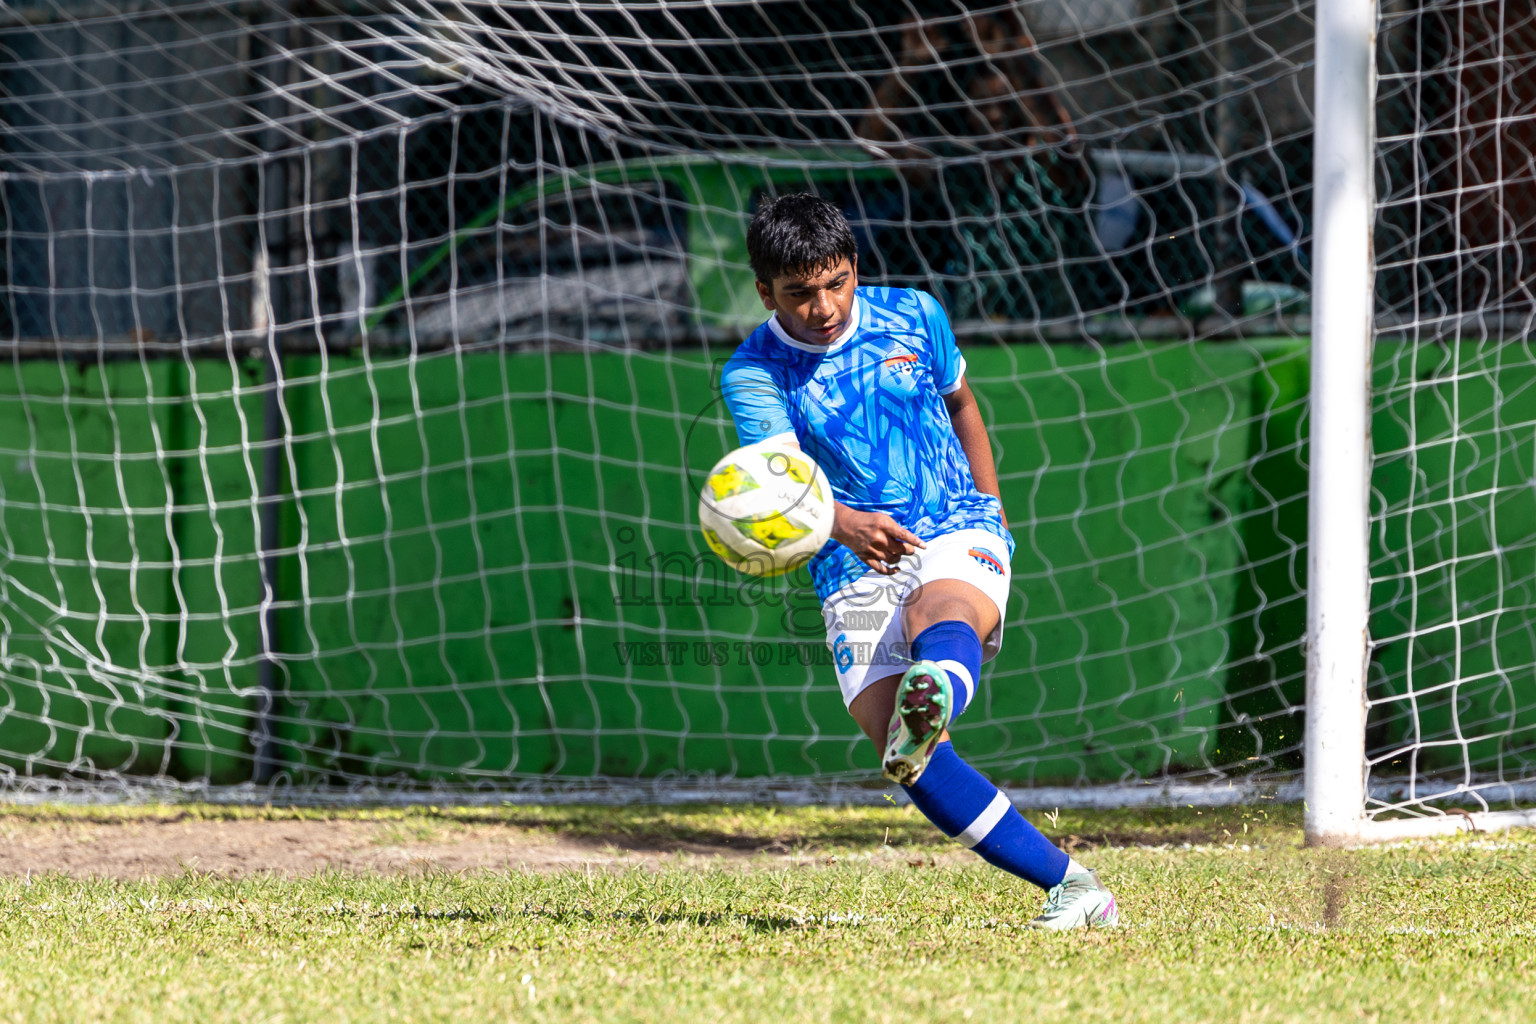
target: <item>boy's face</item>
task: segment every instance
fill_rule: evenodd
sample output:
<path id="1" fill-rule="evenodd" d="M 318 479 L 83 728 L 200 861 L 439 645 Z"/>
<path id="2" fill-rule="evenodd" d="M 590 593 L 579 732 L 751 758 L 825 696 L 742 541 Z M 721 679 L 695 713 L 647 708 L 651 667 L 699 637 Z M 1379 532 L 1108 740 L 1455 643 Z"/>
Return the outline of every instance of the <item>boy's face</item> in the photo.
<path id="1" fill-rule="evenodd" d="M 771 287 L 758 280 L 756 285 L 765 307 L 776 314 L 781 324 L 792 338 L 809 344 L 826 345 L 835 340 L 847 327 L 854 299 L 856 284 L 856 266 L 846 258 L 829 268 L 813 271 L 799 271 L 774 279 Z"/>

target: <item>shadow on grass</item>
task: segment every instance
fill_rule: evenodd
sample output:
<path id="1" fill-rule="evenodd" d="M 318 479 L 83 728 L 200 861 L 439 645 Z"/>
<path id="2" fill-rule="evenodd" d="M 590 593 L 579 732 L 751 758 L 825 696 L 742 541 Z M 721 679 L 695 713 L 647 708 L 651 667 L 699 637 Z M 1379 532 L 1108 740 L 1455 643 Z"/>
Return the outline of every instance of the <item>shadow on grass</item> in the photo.
<path id="1" fill-rule="evenodd" d="M 597 805 L 407 806 L 332 808 L 235 807 L 215 805 L 103 808 L 9 808 L 0 817 L 33 822 L 120 824 L 148 822 L 284 820 L 321 822 L 348 821 L 399 827 L 419 842 L 453 842 L 467 832 L 541 835 L 597 850 L 613 848 L 648 854 L 851 854 L 886 847 L 928 850 L 953 849 L 953 844 L 908 804 L 851 807 L 752 805 L 601 806 Z M 1053 841 L 1069 851 L 1110 847 L 1301 843 L 1301 805 L 1257 804 L 1215 808 L 1023 809 L 1025 816 Z"/>
<path id="2" fill-rule="evenodd" d="M 511 828 L 537 830 L 555 834 L 564 841 L 654 853 L 679 852 L 804 853 L 869 851 L 882 847 L 948 849 L 954 844 L 911 807 L 752 809 L 700 806 L 696 807 L 564 808 L 504 809 L 497 822 Z M 1066 811 L 1050 814 L 1026 811 L 1025 815 L 1051 839 L 1068 851 L 1110 847 L 1301 843 L 1302 808 L 1298 805 L 1242 806 L 1219 808 L 1148 808 Z"/>
<path id="3" fill-rule="evenodd" d="M 555 911 L 531 908 L 524 911 L 527 916 L 539 917 L 558 925 L 614 923 L 621 923 L 642 927 L 665 927 L 679 924 L 702 928 L 716 928 L 724 926 L 743 927 L 760 935 L 802 930 L 832 924 L 858 923 L 864 919 L 862 914 L 836 918 L 825 915 L 798 917 L 744 913 L 701 912 L 573 911 Z"/>
<path id="4" fill-rule="evenodd" d="M 1061 812 L 1054 824 L 1039 821 L 1047 835 L 1069 852 L 1118 847 L 1248 844 L 1253 845 L 1300 845 L 1302 838 L 1302 805 L 1268 804 L 1207 808 L 1140 808 Z"/>

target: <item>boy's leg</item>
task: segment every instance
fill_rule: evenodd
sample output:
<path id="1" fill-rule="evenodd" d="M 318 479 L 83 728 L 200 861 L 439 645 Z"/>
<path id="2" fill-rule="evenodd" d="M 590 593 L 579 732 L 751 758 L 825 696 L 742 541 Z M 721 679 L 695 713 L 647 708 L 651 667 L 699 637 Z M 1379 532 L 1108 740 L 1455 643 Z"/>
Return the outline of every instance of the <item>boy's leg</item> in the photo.
<path id="1" fill-rule="evenodd" d="M 1050 900 L 1039 926 L 1055 928 L 1118 923 L 1113 897 L 1078 863 L 1056 848 L 1014 808 L 1005 795 L 956 754 L 944 729 L 917 779 L 905 787 L 914 804 L 943 832 L 972 849 L 990 863 L 1050 891 Z M 1001 613 L 987 594 L 961 580 L 931 580 L 913 593 L 904 610 L 905 635 L 912 637 L 912 657 L 944 671 L 952 699 L 951 721 L 973 697 L 982 657 L 980 638 L 997 627 Z M 913 687 L 903 685 L 910 673 L 882 677 L 857 696 L 848 710 L 883 754 L 888 735 L 897 723 L 898 699 Z"/>
<path id="2" fill-rule="evenodd" d="M 1070 860 L 1015 810 L 1005 795 L 956 754 L 945 733 L 937 745 L 926 769 L 914 784 L 905 787 L 910 799 L 941 831 L 963 843 L 991 863 L 1046 890 L 1060 884 L 1067 873 Z M 900 676 L 886 677 L 869 686 L 849 709 L 878 750 L 883 750 Z"/>
<path id="3" fill-rule="evenodd" d="M 1009 599 L 1011 576 L 1006 556 L 1000 558 L 996 551 L 1006 551 L 1005 540 L 981 529 L 968 529 L 934 538 L 927 549 L 913 556 L 915 584 L 903 593 L 902 612 L 903 638 L 909 642 L 911 659 L 915 663 L 896 699 L 905 706 L 916 691 L 921 694 L 935 687 L 951 691 L 949 722 L 960 716 L 975 695 L 982 661 L 999 653 L 1003 611 Z M 889 776 L 901 783 L 916 781 L 923 768 L 920 757 L 908 760 L 917 771 L 904 772 L 902 763 Z"/>
<path id="4" fill-rule="evenodd" d="M 953 693 L 953 707 L 949 716 L 950 722 L 959 717 L 974 697 L 983 659 L 983 639 L 999 627 L 1001 615 L 998 607 L 988 595 L 966 581 L 941 579 L 922 584 L 909 598 L 903 610 L 904 633 L 909 640 L 911 660 L 918 663 L 929 662 L 946 673 Z"/>
<path id="5" fill-rule="evenodd" d="M 914 804 L 945 834 L 967 845 L 990 863 L 1048 890 L 1063 881 L 1071 860 L 1025 820 L 1000 791 L 957 755 L 942 730 L 921 774 L 906 789 Z M 936 580 L 920 587 L 904 607 L 904 624 L 913 640 L 913 659 L 929 660 L 945 671 L 953 697 L 952 719 L 973 696 L 982 653 L 980 638 L 998 626 L 999 612 L 992 599 L 971 585 L 959 580 Z M 850 706 L 850 712 L 883 753 L 904 677 L 888 676 L 869 686 Z"/>
<path id="6" fill-rule="evenodd" d="M 903 786 L 915 784 L 927 767 L 945 728 L 964 711 L 974 694 L 984 654 L 981 637 L 997 630 L 1001 614 L 997 598 L 960 579 L 942 578 L 924 583 L 903 597 L 900 629 L 908 643 L 911 664 L 897 686 L 882 755 L 882 775 Z"/>

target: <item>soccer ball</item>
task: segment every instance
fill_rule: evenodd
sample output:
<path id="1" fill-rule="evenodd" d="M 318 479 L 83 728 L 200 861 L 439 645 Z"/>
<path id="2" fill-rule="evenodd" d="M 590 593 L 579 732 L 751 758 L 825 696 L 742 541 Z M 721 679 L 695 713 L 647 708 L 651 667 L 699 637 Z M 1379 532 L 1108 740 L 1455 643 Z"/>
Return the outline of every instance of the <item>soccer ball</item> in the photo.
<path id="1" fill-rule="evenodd" d="M 717 462 L 706 478 L 699 502 L 698 516 L 704 538 L 713 552 L 737 570 L 756 576 L 774 576 L 795 568 L 816 554 L 831 536 L 834 511 L 833 497 L 825 474 L 808 455 L 791 445 L 763 442 L 736 449 Z"/>

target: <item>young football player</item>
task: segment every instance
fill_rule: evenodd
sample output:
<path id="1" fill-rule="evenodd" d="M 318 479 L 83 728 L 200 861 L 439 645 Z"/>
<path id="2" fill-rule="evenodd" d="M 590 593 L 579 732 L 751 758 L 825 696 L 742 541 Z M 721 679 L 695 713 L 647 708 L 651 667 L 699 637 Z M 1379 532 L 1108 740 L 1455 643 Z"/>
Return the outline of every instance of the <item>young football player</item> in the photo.
<path id="1" fill-rule="evenodd" d="M 999 652 L 1014 543 L 1005 525 L 989 437 L 965 375 L 965 363 L 943 309 L 924 291 L 858 287 L 856 243 L 839 208 L 811 194 L 793 194 L 765 200 L 748 229 L 748 251 L 759 294 L 771 315 L 736 351 L 723 369 L 721 388 L 743 445 L 769 440 L 795 443 L 823 467 L 836 497 L 833 539 L 809 562 L 845 704 L 881 753 L 884 776 L 905 787 L 912 801 L 935 825 L 991 863 L 1048 891 L 1044 911 L 1030 923 L 1047 930 L 1118 925 L 1116 901 L 1093 873 L 1056 848 L 1015 809 L 1007 798 L 956 753 L 946 730 L 974 698 L 982 663 Z"/>

